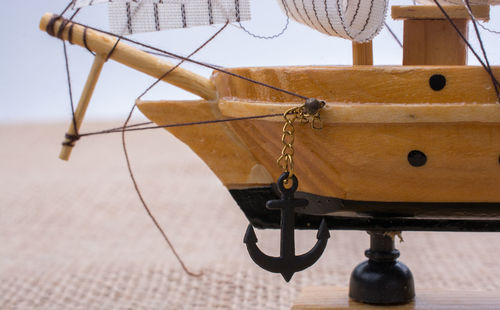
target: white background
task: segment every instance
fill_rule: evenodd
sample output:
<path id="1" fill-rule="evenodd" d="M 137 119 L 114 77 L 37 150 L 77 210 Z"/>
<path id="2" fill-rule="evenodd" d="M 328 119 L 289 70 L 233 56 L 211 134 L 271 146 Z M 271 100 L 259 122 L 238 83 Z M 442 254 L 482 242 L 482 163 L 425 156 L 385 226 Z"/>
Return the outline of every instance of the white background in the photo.
<path id="1" fill-rule="evenodd" d="M 0 13 L 0 94 L 0 123 L 25 122 L 47 122 L 71 120 L 62 46 L 60 41 L 38 30 L 39 19 L 46 12 L 60 13 L 69 0 L 31 0 L 27 1 L 3 1 Z M 272 40 L 261 40 L 251 37 L 235 26 L 230 26 L 194 58 L 202 61 L 224 66 L 265 66 L 270 65 L 351 64 L 351 43 L 347 40 L 325 36 L 291 20 L 287 32 L 279 38 Z M 86 117 L 87 120 L 124 119 L 139 94 L 155 80 L 149 77 L 109 60 L 104 68 Z M 212 35 L 221 26 L 207 26 L 194 28 L 135 35 L 131 38 L 186 56 Z M 278 33 L 286 23 L 286 18 L 274 0 L 251 0 L 253 20 L 243 23 L 247 28 L 258 34 L 271 35 Z M 85 49 L 75 46 L 69 46 L 69 54 L 75 103 L 77 101 L 91 65 L 92 57 Z M 383 29 L 379 36 L 374 39 L 374 60 L 376 65 L 401 64 L 402 52 L 387 30 Z M 108 29 L 107 5 L 98 5 L 82 10 L 75 20 L 99 28 Z M 187 99 L 196 97 L 161 82 L 144 99 Z M 494 64 L 500 64 L 499 37 L 482 31 L 490 61 Z M 490 27 L 500 30 L 499 10 L 492 7 Z M 389 12 L 387 22 L 402 40 L 402 21 L 392 21 Z M 210 70 L 186 64 L 187 68 L 206 76 L 210 76 Z M 412 4 L 410 1 L 395 0 L 390 5 Z M 478 64 L 473 57 L 469 54 L 469 63 Z M 476 40 L 471 32 L 471 41 L 478 47 Z"/>

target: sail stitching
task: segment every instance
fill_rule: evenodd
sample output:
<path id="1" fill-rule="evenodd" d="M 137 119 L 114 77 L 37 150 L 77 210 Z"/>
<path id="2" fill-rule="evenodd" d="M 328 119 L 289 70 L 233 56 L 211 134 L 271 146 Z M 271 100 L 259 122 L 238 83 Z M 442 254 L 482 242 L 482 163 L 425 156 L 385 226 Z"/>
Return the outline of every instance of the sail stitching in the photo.
<path id="1" fill-rule="evenodd" d="M 156 3 L 153 4 L 154 9 L 154 13 L 155 27 L 156 31 L 160 31 L 160 24 L 159 15 L 158 4 Z"/>
<path id="2" fill-rule="evenodd" d="M 356 19 L 357 16 L 359 11 L 360 5 L 362 0 L 358 0 L 357 3 L 355 12 L 350 22 L 349 26 L 352 27 L 353 24 Z M 347 2 L 350 3 L 350 2 L 351 1 Z M 347 9 L 346 10 L 347 12 Z"/>
<path id="3" fill-rule="evenodd" d="M 338 12 L 341 23 L 342 26 L 347 36 L 351 39 L 353 39 L 353 37 L 349 32 L 347 29 L 346 25 L 345 27 L 345 22 L 344 17 L 342 13 L 340 4 L 340 0 L 338 0 L 336 1 L 337 5 L 337 12 Z"/>
<path id="4" fill-rule="evenodd" d="M 236 21 L 239 22 L 241 21 L 240 10 L 240 4 L 239 0 L 235 0 L 235 9 L 236 17 Z"/>
<path id="5" fill-rule="evenodd" d="M 213 13 L 212 0 L 207 0 L 208 7 L 209 23 L 211 26 L 214 22 L 213 21 Z"/>
<path id="6" fill-rule="evenodd" d="M 182 28 L 186 28 L 187 27 L 186 14 L 185 4 L 181 4 L 181 10 L 182 24 Z"/>
<path id="7" fill-rule="evenodd" d="M 357 36 L 364 32 L 369 22 L 371 17 L 372 17 L 373 8 L 374 0 L 371 0 L 370 8 L 369 11 L 368 16 L 363 27 L 356 35 Z"/>
<path id="8" fill-rule="evenodd" d="M 131 6 L 130 3 L 127 2 L 126 5 L 127 23 L 128 32 L 131 33 L 133 33 L 132 22 L 131 10 Z"/>
<path id="9" fill-rule="evenodd" d="M 298 16 L 303 23 L 305 24 L 307 23 L 305 19 L 302 15 L 298 8 L 296 1 L 297 0 L 292 0 L 295 10 L 297 14 L 298 15 L 293 14 L 292 12 L 292 16 L 296 19 L 297 19 L 296 17 Z M 284 3 L 284 0 L 281 1 Z"/>
<path id="10" fill-rule="evenodd" d="M 301 0 L 301 4 L 297 6 L 296 0 L 284 0 L 295 8 L 290 16 L 296 21 L 306 25 L 320 32 L 360 42 L 365 42 L 371 40 L 374 36 L 378 34 L 383 27 L 388 5 L 388 0 L 349 0 L 345 1 L 341 0 Z"/>
<path id="11" fill-rule="evenodd" d="M 302 3 L 303 9 L 308 20 L 310 24 L 314 29 L 315 25 L 310 16 L 306 8 L 305 4 L 305 0 L 302 0 Z"/>
<path id="12" fill-rule="evenodd" d="M 329 0 L 324 0 L 325 10 L 327 20 L 332 30 L 335 34 L 335 35 L 339 35 L 338 31 L 335 29 L 333 25 L 329 14 L 329 10 L 327 2 Z"/>

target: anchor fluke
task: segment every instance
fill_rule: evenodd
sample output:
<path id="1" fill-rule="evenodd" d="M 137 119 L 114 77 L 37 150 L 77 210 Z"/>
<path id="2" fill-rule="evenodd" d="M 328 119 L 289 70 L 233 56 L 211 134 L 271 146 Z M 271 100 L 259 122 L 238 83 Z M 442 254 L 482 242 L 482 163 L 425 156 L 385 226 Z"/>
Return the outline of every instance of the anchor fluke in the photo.
<path id="1" fill-rule="evenodd" d="M 258 241 L 257 237 L 256 236 L 255 232 L 251 224 L 249 225 L 248 225 L 244 238 L 244 242 L 245 244 L 252 243 L 257 243 Z"/>
<path id="2" fill-rule="evenodd" d="M 330 238 L 330 234 L 325 220 L 323 219 L 322 219 L 317 235 L 317 239 L 320 240 L 324 239 L 328 239 Z"/>
<path id="3" fill-rule="evenodd" d="M 278 187 L 282 195 L 280 200 L 274 200 L 268 201 L 266 205 L 268 209 L 281 209 L 281 234 L 280 257 L 275 257 L 269 256 L 263 253 L 256 245 L 258 240 L 252 225 L 248 225 L 244 238 L 244 242 L 253 261 L 262 268 L 270 272 L 276 273 L 280 273 L 288 283 L 296 272 L 303 270 L 314 264 L 320 257 L 326 247 L 330 234 L 324 218 L 322 221 L 317 236 L 318 240 L 313 248 L 306 253 L 298 256 L 295 255 L 294 230 L 295 226 L 295 208 L 306 207 L 309 201 L 302 199 L 295 199 L 294 194 L 298 186 L 298 181 L 296 177 L 292 176 L 289 181 L 293 182 L 292 186 L 287 189 L 284 185 L 288 178 L 288 173 L 284 172 L 278 180 Z"/>

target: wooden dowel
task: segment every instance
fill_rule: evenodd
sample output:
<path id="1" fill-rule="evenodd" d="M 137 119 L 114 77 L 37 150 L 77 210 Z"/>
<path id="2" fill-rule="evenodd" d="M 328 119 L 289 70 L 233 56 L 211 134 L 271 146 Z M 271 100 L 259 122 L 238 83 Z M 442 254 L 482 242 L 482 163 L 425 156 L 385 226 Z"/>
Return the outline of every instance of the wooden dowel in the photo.
<path id="1" fill-rule="evenodd" d="M 353 65 L 373 65 L 373 52 L 372 41 L 371 41 L 364 43 L 358 43 L 353 41 L 352 43 L 353 59 Z"/>
<path id="2" fill-rule="evenodd" d="M 162 60 L 154 56 L 119 41 L 110 58 L 125 65 L 156 78 L 160 78 L 175 65 Z M 64 20 L 64 30 L 62 33 L 62 39 L 68 40 L 70 28 L 72 32 L 71 39 L 72 43 L 88 48 L 97 54 L 108 55 L 115 45 L 117 38 L 105 34 L 101 32 L 90 29 L 85 30 L 83 26 L 66 21 L 61 18 L 53 22 L 53 33 L 58 34 Z M 213 100 L 217 99 L 217 93 L 214 85 L 209 79 L 181 68 L 177 68 L 166 76 L 162 80 L 208 100 Z M 55 15 L 47 12 L 42 18 L 40 22 L 40 29 L 46 32 L 48 26 Z"/>
<path id="3" fill-rule="evenodd" d="M 96 54 L 92 67 L 83 90 L 77 107 L 74 115 L 75 119 L 71 123 L 67 132 L 68 135 L 76 135 L 82 123 L 89 103 L 96 85 L 103 66 L 106 61 L 105 57 L 99 54 Z M 59 158 L 63 160 L 69 160 L 70 155 L 73 148 L 71 145 L 64 144 L 59 154 Z M 71 142 L 71 140 L 66 138 L 64 142 L 65 144 Z"/>

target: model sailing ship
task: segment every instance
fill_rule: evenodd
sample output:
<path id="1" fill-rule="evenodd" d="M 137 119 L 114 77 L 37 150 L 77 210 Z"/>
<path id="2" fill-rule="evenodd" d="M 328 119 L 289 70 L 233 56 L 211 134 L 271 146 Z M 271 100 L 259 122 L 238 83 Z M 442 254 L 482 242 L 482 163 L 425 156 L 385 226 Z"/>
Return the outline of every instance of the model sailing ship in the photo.
<path id="1" fill-rule="evenodd" d="M 195 101 L 141 101 L 137 104 L 143 114 L 158 125 L 201 122 L 209 120 L 239 119 L 231 122 L 218 122 L 197 126 L 166 128 L 170 132 L 189 146 L 206 163 L 229 190 L 254 227 L 272 228 L 287 226 L 283 210 L 272 210 L 272 201 L 301 201 L 300 208 L 291 213 L 296 228 L 317 228 L 322 221 L 317 249 L 309 254 L 320 254 L 326 245 L 327 229 L 361 229 L 374 231 L 441 230 L 498 231 L 500 215 L 500 108 L 496 78 L 500 73 L 498 67 L 475 67 L 466 65 L 466 44 L 461 35 L 466 38 L 469 19 L 488 20 L 490 1 L 443 3 L 447 18 L 432 0 L 429 5 L 392 7 L 392 17 L 405 21 L 403 66 L 372 66 L 371 41 L 382 28 L 389 3 L 384 0 L 303 0 L 278 0 L 284 12 L 291 18 L 326 34 L 353 40 L 353 66 L 258 67 L 216 70 L 209 80 L 161 60 L 127 45 L 113 36 L 64 19 L 58 15 L 46 14 L 39 27 L 55 36 L 87 48 L 97 55 L 61 154 L 62 159 L 68 158 L 92 92 L 103 64 L 109 58 L 182 88 L 203 98 Z M 72 4 L 76 8 L 109 1 L 113 30 L 120 35 L 213 23 L 238 22 L 249 19 L 249 2 L 244 0 L 174 1 L 148 0 L 138 1 L 77 0 Z M 245 240 L 254 260 L 289 279 L 298 266 L 289 273 L 276 267 L 255 249 L 256 238 L 250 227 Z M 301 120 L 320 124 L 316 130 Z M 284 119 L 278 115 L 288 113 L 287 124 L 283 130 Z M 291 265 L 296 257 L 292 255 L 286 264 Z M 308 111 L 307 102 L 314 107 Z M 280 154 L 280 165 L 275 164 Z"/>

